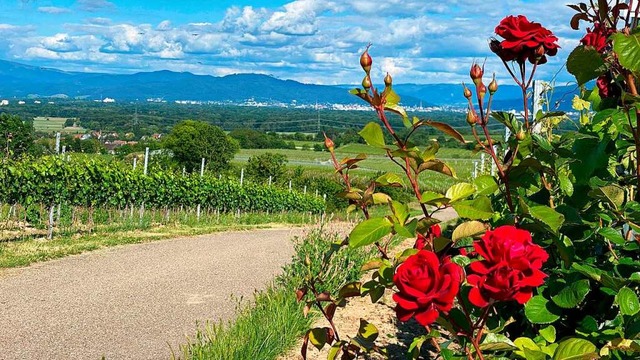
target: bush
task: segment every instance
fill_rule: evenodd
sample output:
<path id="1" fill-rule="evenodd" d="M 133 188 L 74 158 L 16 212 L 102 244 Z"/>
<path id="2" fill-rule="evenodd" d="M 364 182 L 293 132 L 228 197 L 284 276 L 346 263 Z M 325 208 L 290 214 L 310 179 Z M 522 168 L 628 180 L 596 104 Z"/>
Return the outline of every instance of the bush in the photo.
<path id="1" fill-rule="evenodd" d="M 270 177 L 273 182 L 280 180 L 284 174 L 286 170 L 287 157 L 284 155 L 275 153 L 268 152 L 258 155 L 254 155 L 249 158 L 247 164 L 247 176 L 255 180 L 255 181 L 265 183 Z"/>

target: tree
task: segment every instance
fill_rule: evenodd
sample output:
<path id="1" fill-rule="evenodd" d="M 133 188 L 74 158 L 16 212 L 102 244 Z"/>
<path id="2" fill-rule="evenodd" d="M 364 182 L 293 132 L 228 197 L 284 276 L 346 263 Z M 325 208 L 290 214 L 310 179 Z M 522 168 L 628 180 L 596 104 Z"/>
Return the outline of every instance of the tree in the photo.
<path id="1" fill-rule="evenodd" d="M 207 168 L 214 171 L 220 171 L 228 168 L 230 160 L 239 149 L 238 142 L 226 135 L 224 131 L 218 127 L 201 121 L 186 120 L 177 124 L 173 127 L 171 132 L 165 139 L 164 144 L 166 148 L 172 151 L 177 162 L 191 172 L 200 167 L 201 159 L 205 158 Z"/>
<path id="2" fill-rule="evenodd" d="M 4 113 L 0 114 L 0 143 L 2 150 L 3 156 L 18 157 L 27 152 L 33 149 L 34 135 L 34 130 L 32 122 L 23 122 L 20 117 Z"/>
<path id="3" fill-rule="evenodd" d="M 247 168 L 247 175 L 257 181 L 265 181 L 272 177 L 272 180 L 275 181 L 282 177 L 286 169 L 287 157 L 282 154 L 276 154 L 267 152 L 259 155 L 252 156 L 248 159 Z"/>

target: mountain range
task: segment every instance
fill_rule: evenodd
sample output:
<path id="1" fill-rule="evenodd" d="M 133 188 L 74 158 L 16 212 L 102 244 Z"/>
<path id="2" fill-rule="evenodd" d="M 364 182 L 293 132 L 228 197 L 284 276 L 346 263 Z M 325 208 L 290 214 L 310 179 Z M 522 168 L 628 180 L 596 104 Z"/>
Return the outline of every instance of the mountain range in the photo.
<path id="1" fill-rule="evenodd" d="M 252 74 L 236 74 L 219 77 L 182 72 L 162 71 L 120 74 L 70 72 L 0 60 L 0 99 L 22 99 L 34 97 L 65 97 L 95 100 L 109 97 L 121 101 L 144 100 L 150 98 L 157 98 L 169 101 L 180 100 L 209 101 L 241 103 L 251 99 L 258 102 L 310 104 L 362 104 L 361 100 L 347 93 L 346 88 L 356 87 L 352 85 L 333 86 L 306 84 L 291 80 L 282 80 L 268 75 Z M 402 104 L 406 106 L 443 106 L 463 109 L 466 105 L 460 84 L 396 84 L 393 89 L 402 97 Z M 520 89 L 515 86 L 503 85 L 496 94 L 494 100 L 494 109 L 520 109 L 522 105 Z M 570 109 L 571 99 L 578 90 L 571 87 L 556 87 L 552 103 L 558 103 L 560 111 Z"/>

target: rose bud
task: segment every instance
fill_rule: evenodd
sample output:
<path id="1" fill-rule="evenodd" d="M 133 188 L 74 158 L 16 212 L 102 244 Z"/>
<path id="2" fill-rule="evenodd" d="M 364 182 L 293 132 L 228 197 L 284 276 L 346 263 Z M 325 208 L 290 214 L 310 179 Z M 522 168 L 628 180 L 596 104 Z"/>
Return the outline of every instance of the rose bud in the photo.
<path id="1" fill-rule="evenodd" d="M 367 91 L 371 88 L 372 84 L 369 75 L 366 75 L 363 80 L 362 83 L 362 85 L 365 91 Z"/>
<path id="2" fill-rule="evenodd" d="M 472 93 L 470 89 L 469 90 L 463 82 L 463 89 L 464 89 L 463 93 L 464 97 L 470 100 L 473 94 Z"/>
<path id="3" fill-rule="evenodd" d="M 470 72 L 470 76 L 476 86 L 477 86 L 482 82 L 482 78 L 484 74 L 484 70 L 481 66 L 476 63 L 474 63 L 471 68 Z"/>
<path id="4" fill-rule="evenodd" d="M 488 88 L 490 95 L 494 95 L 496 91 L 497 93 L 498 88 L 498 84 L 495 77 L 495 73 L 491 82 L 488 87 Z"/>
<path id="5" fill-rule="evenodd" d="M 363 54 L 362 54 L 360 59 L 360 63 L 364 71 L 368 74 L 370 72 L 372 64 L 372 59 L 370 55 L 368 53 L 368 47 Z"/>
<path id="6" fill-rule="evenodd" d="M 387 87 L 391 87 L 392 85 L 392 78 L 389 73 L 387 73 L 384 79 L 385 86 Z"/>
<path id="7" fill-rule="evenodd" d="M 335 151 L 334 150 L 335 145 L 333 141 L 323 132 L 325 139 L 324 143 L 326 148 L 331 152 Z"/>
<path id="8" fill-rule="evenodd" d="M 524 140 L 526 136 L 525 132 L 521 129 L 521 130 L 517 132 L 516 137 L 516 138 L 518 141 L 522 141 Z"/>
<path id="9" fill-rule="evenodd" d="M 489 43 L 490 50 L 495 54 L 499 56 L 502 52 L 502 48 L 501 43 L 500 41 L 492 37 Z"/>
<path id="10" fill-rule="evenodd" d="M 478 118 L 474 111 L 471 109 L 469 109 L 467 113 L 466 120 L 469 125 L 474 126 L 477 122 Z"/>
<path id="11" fill-rule="evenodd" d="M 481 101 L 484 97 L 487 91 L 487 87 L 482 83 L 480 83 L 477 89 L 478 95 Z"/>

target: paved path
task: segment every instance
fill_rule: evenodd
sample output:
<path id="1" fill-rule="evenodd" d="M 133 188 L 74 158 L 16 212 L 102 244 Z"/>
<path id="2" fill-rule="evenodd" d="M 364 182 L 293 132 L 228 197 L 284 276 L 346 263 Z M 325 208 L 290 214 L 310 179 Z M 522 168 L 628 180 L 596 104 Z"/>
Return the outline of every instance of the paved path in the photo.
<path id="1" fill-rule="evenodd" d="M 168 359 L 170 354 L 169 345 L 177 352 L 179 344 L 185 343 L 185 336 L 194 334 L 197 321 L 229 319 L 233 316 L 235 307 L 233 296 L 251 299 L 254 289 L 263 288 L 290 258 L 294 251 L 290 238 L 303 230 L 275 229 L 225 233 L 113 248 L 34 265 L 26 268 L 8 270 L 0 273 L 0 359 L 100 359 L 103 355 L 108 359 Z"/>

